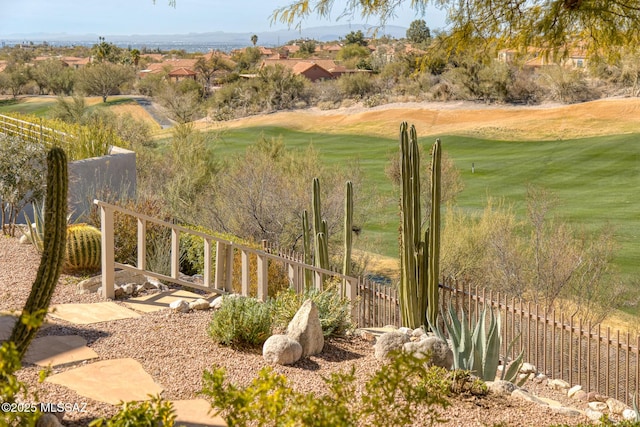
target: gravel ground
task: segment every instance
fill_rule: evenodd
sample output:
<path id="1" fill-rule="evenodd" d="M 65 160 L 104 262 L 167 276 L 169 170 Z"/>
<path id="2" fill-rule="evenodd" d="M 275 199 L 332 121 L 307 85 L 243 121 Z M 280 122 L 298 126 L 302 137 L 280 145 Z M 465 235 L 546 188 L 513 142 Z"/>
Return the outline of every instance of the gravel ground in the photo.
<path id="1" fill-rule="evenodd" d="M 84 326 L 58 321 L 41 330 L 40 335 L 55 335 L 76 334 L 85 338 L 89 346 L 99 354 L 101 360 L 129 357 L 139 361 L 156 382 L 164 387 L 163 397 L 167 399 L 195 399 L 202 385 L 201 377 L 204 369 L 209 369 L 214 365 L 225 367 L 229 380 L 245 386 L 266 364 L 259 353 L 239 352 L 214 344 L 206 333 L 211 313 L 201 312 L 178 314 L 164 310 L 137 318 L 100 323 Z M 492 426 L 498 424 L 512 426 L 545 426 L 557 424 L 575 425 L 587 421 L 584 416 L 570 417 L 534 404 L 514 399 L 489 395 L 485 397 L 461 396 L 450 399 L 451 406 L 439 413 L 449 426 Z M 322 379 L 333 372 L 347 371 L 354 365 L 358 380 L 363 380 L 380 365 L 374 357 L 371 343 L 357 337 L 328 340 L 322 354 L 308 358 L 288 367 L 276 366 L 275 371 L 285 375 L 297 390 L 307 392 L 322 393 L 326 388 Z M 39 256 L 31 246 L 18 244 L 17 239 L 0 236 L 0 311 L 20 310 L 26 300 L 39 263 Z M 27 365 L 18 372 L 18 378 L 29 385 L 30 390 L 37 390 L 41 402 L 87 403 L 87 413 L 66 413 L 64 419 L 65 426 L 83 426 L 96 417 L 113 415 L 118 407 L 89 400 L 61 386 L 38 382 L 39 366 Z M 102 299 L 95 294 L 76 295 L 75 284 L 83 278 L 62 275 L 53 297 L 52 304 L 97 302 Z M 563 393 L 550 390 L 546 386 L 530 382 L 525 387 L 536 395 L 552 398 L 574 408 L 585 410 L 585 404 L 567 399 Z M 418 414 L 417 419 L 428 425 L 428 414 Z M 54 373 L 65 371 L 74 367 L 55 368 Z"/>

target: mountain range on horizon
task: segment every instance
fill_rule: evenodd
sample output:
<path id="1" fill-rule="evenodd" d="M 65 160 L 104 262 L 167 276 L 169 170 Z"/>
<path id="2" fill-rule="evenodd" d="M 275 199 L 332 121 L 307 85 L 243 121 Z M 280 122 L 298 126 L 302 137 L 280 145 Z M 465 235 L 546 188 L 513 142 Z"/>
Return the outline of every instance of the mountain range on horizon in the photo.
<path id="1" fill-rule="evenodd" d="M 176 34 L 135 34 L 127 35 L 83 34 L 51 33 L 40 33 L 0 34 L 0 41 L 32 42 L 96 42 L 99 36 L 104 37 L 107 41 L 115 43 L 165 43 L 169 42 L 176 43 L 237 43 L 251 44 L 250 38 L 254 34 L 258 36 L 258 44 L 263 45 L 280 45 L 292 40 L 306 38 L 324 42 L 339 40 L 352 31 L 361 30 L 366 36 L 372 37 L 377 27 L 375 35 L 379 37 L 385 35 L 394 38 L 405 38 L 407 28 L 399 26 L 388 25 L 383 27 L 379 27 L 363 24 L 347 24 L 343 25 L 312 27 L 298 30 L 292 29 L 285 29 L 257 32 L 232 32 L 216 31 L 200 33 Z"/>

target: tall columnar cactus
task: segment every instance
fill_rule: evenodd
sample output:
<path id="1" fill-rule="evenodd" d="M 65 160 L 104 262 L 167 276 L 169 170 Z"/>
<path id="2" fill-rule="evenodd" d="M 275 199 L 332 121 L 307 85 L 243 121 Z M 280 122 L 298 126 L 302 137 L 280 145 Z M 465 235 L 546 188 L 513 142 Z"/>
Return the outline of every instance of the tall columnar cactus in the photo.
<path id="1" fill-rule="evenodd" d="M 351 263 L 352 241 L 353 217 L 353 186 L 351 181 L 347 181 L 345 189 L 344 227 L 344 247 L 343 270 L 343 274 L 348 276 L 351 272 Z"/>
<path id="2" fill-rule="evenodd" d="M 416 131 L 414 125 L 408 130 L 407 122 L 402 122 L 400 130 L 400 165 L 401 187 L 400 209 L 401 213 L 400 244 L 401 277 L 400 288 L 400 305 L 403 325 L 412 328 L 427 324 L 426 318 L 435 325 L 438 311 L 438 287 L 440 244 L 440 184 L 441 158 L 440 139 L 435 142 L 432 152 L 431 183 L 431 210 L 428 229 L 424 232 L 424 240 L 422 240 L 422 221 L 420 191 L 420 159 Z"/>
<path id="3" fill-rule="evenodd" d="M 67 227 L 66 254 L 66 261 L 64 266 L 65 270 L 73 271 L 76 270 L 90 270 L 100 268 L 101 262 L 101 231 L 94 227 L 86 224 L 74 224 Z"/>
<path id="4" fill-rule="evenodd" d="M 309 222 L 308 211 L 304 209 L 303 214 L 303 248 L 304 260 L 305 264 L 312 265 L 311 246 L 311 240 L 309 228 Z M 305 287 L 310 287 L 312 283 L 312 271 L 305 269 Z"/>
<path id="5" fill-rule="evenodd" d="M 327 223 L 322 220 L 321 211 L 320 184 L 318 177 L 313 179 L 312 197 L 313 234 L 315 249 L 315 265 L 320 268 L 327 269 L 329 268 L 328 255 L 325 258 L 324 254 L 328 254 L 328 244 Z"/>
<path id="6" fill-rule="evenodd" d="M 65 260 L 65 251 L 67 220 L 66 216 L 67 210 L 68 177 L 67 170 L 67 161 L 65 153 L 61 148 L 52 148 L 47 155 L 47 184 L 45 200 L 45 219 L 43 245 L 43 250 L 37 275 L 26 303 L 21 314 L 12 331 L 10 341 L 15 343 L 20 359 L 24 356 L 30 343 L 35 336 L 47 312 L 51 299 Z"/>
<path id="7" fill-rule="evenodd" d="M 328 229 L 327 222 L 322 219 L 321 211 L 320 190 L 319 178 L 314 178 L 312 189 L 312 224 L 314 248 L 314 266 L 329 270 L 328 239 Z M 353 186 L 351 181 L 347 181 L 345 194 L 344 247 L 343 274 L 347 275 L 350 273 L 352 245 L 353 211 Z M 309 222 L 308 213 L 305 209 L 303 213 L 303 235 L 305 263 L 311 264 L 311 237 L 309 234 Z M 309 276 L 310 272 L 308 270 L 305 274 L 305 282 L 308 286 L 311 280 Z"/>

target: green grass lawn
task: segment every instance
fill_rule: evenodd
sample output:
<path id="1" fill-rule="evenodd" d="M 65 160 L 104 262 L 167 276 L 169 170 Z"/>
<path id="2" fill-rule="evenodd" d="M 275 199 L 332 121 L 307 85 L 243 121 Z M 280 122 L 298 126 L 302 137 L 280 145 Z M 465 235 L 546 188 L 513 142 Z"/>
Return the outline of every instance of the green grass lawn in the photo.
<path id="1" fill-rule="evenodd" d="M 558 196 L 560 203 L 555 211 L 561 218 L 575 225 L 591 230 L 610 222 L 615 228 L 621 247 L 620 255 L 616 261 L 623 273 L 630 275 L 638 272 L 637 262 L 640 258 L 640 245 L 638 239 L 640 220 L 640 199 L 636 195 L 640 185 L 640 135 L 611 136 L 568 141 L 534 142 L 495 141 L 442 135 L 443 148 L 461 171 L 465 188 L 458 198 L 457 205 L 466 210 L 481 212 L 488 196 L 504 199 L 513 204 L 517 213 L 524 216 L 526 212 L 525 197 L 527 184 L 542 186 L 552 191 Z M 262 134 L 268 137 L 282 137 L 286 146 L 295 149 L 302 149 L 312 142 L 322 158 L 329 163 L 348 165 L 358 161 L 364 172 L 364 185 L 375 188 L 378 195 L 377 205 L 363 230 L 377 243 L 381 255 L 397 256 L 397 196 L 384 171 L 389 155 L 397 149 L 397 140 L 365 136 L 312 134 L 271 127 L 258 127 L 226 131 L 215 149 L 222 156 L 242 151 Z M 421 141 L 429 146 L 436 137 L 422 137 Z M 475 166 L 475 173 L 471 172 L 472 162 Z"/>
<path id="2" fill-rule="evenodd" d="M 0 114 L 8 114 L 15 113 L 33 115 L 39 117 L 48 117 L 49 110 L 55 105 L 56 99 L 54 98 L 43 98 L 43 100 L 38 102 L 25 102 L 20 98 L 18 99 L 10 99 L 0 100 Z"/>

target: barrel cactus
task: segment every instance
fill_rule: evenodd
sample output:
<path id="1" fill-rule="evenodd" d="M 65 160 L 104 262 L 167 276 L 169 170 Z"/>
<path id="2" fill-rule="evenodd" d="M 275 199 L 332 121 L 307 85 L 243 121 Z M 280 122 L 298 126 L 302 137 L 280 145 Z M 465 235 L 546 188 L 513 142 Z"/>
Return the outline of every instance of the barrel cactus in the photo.
<path id="1" fill-rule="evenodd" d="M 47 157 L 47 181 L 46 188 L 43 248 L 41 259 L 37 274 L 26 303 L 20 316 L 13 329 L 9 340 L 15 343 L 18 354 L 21 360 L 43 321 L 46 314 L 64 263 L 67 222 L 66 214 L 67 210 L 68 179 L 67 160 L 64 150 L 56 147 L 49 151 Z"/>
<path id="2" fill-rule="evenodd" d="M 86 224 L 72 224 L 67 229 L 65 270 L 69 271 L 86 270 L 94 270 L 100 268 L 101 262 L 101 231 L 94 227 Z"/>

